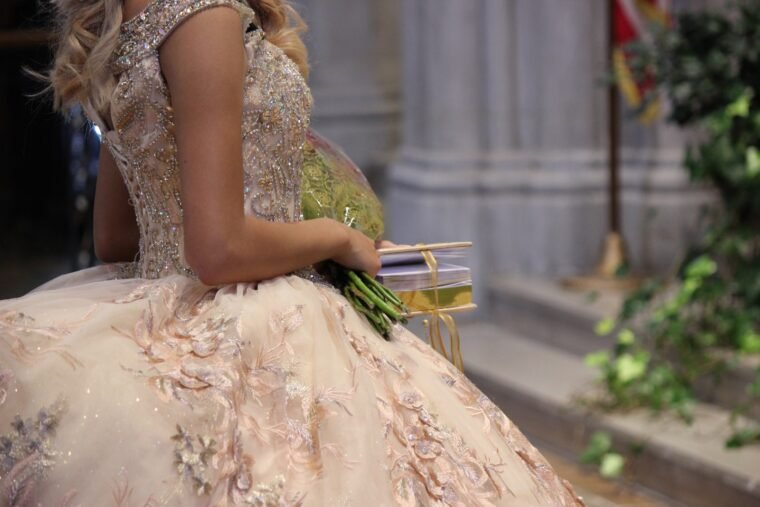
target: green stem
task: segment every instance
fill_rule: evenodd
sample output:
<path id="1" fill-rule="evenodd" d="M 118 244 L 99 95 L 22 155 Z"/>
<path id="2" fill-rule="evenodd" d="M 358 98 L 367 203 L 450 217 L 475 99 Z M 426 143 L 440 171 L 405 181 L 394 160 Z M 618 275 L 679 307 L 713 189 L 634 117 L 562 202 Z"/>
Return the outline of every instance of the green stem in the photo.
<path id="1" fill-rule="evenodd" d="M 384 315 L 379 313 L 379 315 L 372 311 L 367 309 L 351 294 L 349 300 L 356 310 L 364 315 L 375 330 L 385 338 L 389 336 L 391 329 Z"/>
<path id="2" fill-rule="evenodd" d="M 353 285 L 346 285 L 347 289 L 358 298 L 364 302 L 367 307 L 371 310 L 375 308 L 376 306 L 373 301 L 368 298 L 363 292 Z"/>
<path id="3" fill-rule="evenodd" d="M 399 318 L 397 321 L 407 325 L 408 321 L 403 315 L 409 311 L 405 304 L 389 289 L 376 280 L 369 278 L 372 282 L 371 284 L 367 284 L 370 289 L 375 291 L 381 299 L 383 299 L 399 314 Z"/>
<path id="4" fill-rule="evenodd" d="M 400 311 L 405 311 L 405 305 L 395 293 L 377 280 L 369 276 L 366 272 L 362 272 L 361 275 L 366 281 L 368 286 L 373 289 L 382 297 L 391 302 L 398 307 Z"/>
<path id="5" fill-rule="evenodd" d="M 354 308 L 356 310 L 363 314 L 372 313 L 373 311 L 365 306 L 363 302 L 354 296 L 351 292 L 347 286 L 343 292 L 345 297 Z"/>
<path id="6" fill-rule="evenodd" d="M 377 279 L 373 278 L 365 272 L 361 272 L 360 275 L 364 280 L 365 284 L 370 288 L 374 290 L 378 295 L 397 303 L 399 302 L 397 297 L 393 294 L 389 293 L 388 289 L 381 284 Z"/>
<path id="7" fill-rule="evenodd" d="M 382 320 L 381 318 L 383 314 L 379 314 L 377 310 L 372 308 L 368 308 L 363 300 L 359 299 L 348 285 L 344 290 L 344 294 L 348 300 L 356 310 L 365 315 L 373 321 L 379 324 Z"/>
<path id="8" fill-rule="evenodd" d="M 374 302 L 376 306 L 382 310 L 393 322 L 397 322 L 400 318 L 400 315 L 384 301 L 380 298 L 365 285 L 357 274 L 352 271 L 348 271 L 347 274 L 349 278 L 368 298 Z"/>

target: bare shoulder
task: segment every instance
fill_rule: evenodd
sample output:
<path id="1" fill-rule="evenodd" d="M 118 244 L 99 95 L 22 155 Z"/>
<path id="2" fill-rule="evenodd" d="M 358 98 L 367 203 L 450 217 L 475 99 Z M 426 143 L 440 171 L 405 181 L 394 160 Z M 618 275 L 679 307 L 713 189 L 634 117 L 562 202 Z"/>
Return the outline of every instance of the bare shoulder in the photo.
<path id="1" fill-rule="evenodd" d="M 152 0 L 122 0 L 122 4 L 123 20 L 127 21 L 131 19 L 140 14 L 147 6 Z"/>

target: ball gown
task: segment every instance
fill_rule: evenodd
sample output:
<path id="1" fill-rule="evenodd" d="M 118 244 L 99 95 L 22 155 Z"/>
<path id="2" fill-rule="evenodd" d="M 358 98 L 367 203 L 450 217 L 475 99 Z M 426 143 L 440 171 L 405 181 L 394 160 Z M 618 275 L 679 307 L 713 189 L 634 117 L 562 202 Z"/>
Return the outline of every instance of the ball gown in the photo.
<path id="1" fill-rule="evenodd" d="M 138 260 L 134 263 L 100 266 L 59 277 L 22 297 L 0 302 L 0 505 L 87 506 L 126 505 L 305 506 L 581 505 L 581 501 L 501 410 L 440 355 L 403 327 L 397 327 L 389 341 L 383 340 L 334 288 L 309 269 L 257 283 L 237 283 L 209 288 L 198 280 L 183 257 L 182 205 L 170 96 L 159 65 L 158 48 L 182 21 L 219 7 L 239 12 L 247 62 L 242 130 L 245 212 L 268 221 L 299 221 L 299 174 L 312 97 L 296 66 L 257 29 L 248 30 L 256 17 L 250 8 L 237 0 L 153 0 L 141 14 L 123 24 L 112 64 L 116 82 L 107 119 L 90 112 L 127 185 L 141 234 Z"/>

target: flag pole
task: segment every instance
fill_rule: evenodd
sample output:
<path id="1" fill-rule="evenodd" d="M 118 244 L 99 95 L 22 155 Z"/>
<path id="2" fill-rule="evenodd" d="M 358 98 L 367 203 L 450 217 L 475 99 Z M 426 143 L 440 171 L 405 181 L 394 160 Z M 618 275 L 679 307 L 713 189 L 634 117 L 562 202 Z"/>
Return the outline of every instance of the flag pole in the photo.
<path id="1" fill-rule="evenodd" d="M 620 177 L 619 170 L 620 118 L 619 90 L 615 80 L 611 80 L 608 87 L 608 231 L 605 238 L 602 256 L 597 268 L 599 274 L 606 277 L 613 277 L 619 274 L 620 270 L 626 266 L 625 248 L 621 228 Z M 615 34 L 615 0 L 608 0 L 608 52 L 607 57 L 610 68 L 614 68 Z"/>
<path id="2" fill-rule="evenodd" d="M 615 80 L 611 80 L 608 87 L 608 203 L 607 211 L 608 219 L 608 229 L 604 239 L 602 254 L 593 274 L 574 277 L 563 280 L 564 285 L 574 288 L 592 290 L 605 288 L 616 289 L 630 289 L 639 285 L 639 280 L 624 273 L 627 267 L 627 261 L 621 223 L 620 174 L 620 110 L 618 85 Z M 614 70 L 614 56 L 616 35 L 615 28 L 615 0 L 608 0 L 607 56 L 609 68 Z"/>
<path id="3" fill-rule="evenodd" d="M 620 135 L 619 128 L 620 120 L 619 93 L 617 84 L 614 79 L 609 82 L 608 92 L 609 151 L 608 156 L 609 180 L 609 233 L 620 234 L 621 230 L 619 189 L 619 139 Z M 615 0 L 608 0 L 608 49 L 607 60 L 610 68 L 614 68 L 615 30 Z"/>

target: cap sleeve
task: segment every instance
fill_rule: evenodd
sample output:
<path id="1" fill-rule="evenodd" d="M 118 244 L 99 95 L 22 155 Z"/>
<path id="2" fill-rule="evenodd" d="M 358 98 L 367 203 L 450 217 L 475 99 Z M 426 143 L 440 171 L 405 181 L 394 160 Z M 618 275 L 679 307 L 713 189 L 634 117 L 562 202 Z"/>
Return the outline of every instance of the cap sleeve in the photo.
<path id="1" fill-rule="evenodd" d="M 117 48 L 114 54 L 112 66 L 116 73 L 123 72 L 145 57 L 156 52 L 161 45 L 180 24 L 193 15 L 203 10 L 215 7 L 226 6 L 235 9 L 240 14 L 243 31 L 255 22 L 255 13 L 247 4 L 239 0 L 152 0 L 144 10 L 138 15 L 122 25 Z"/>

